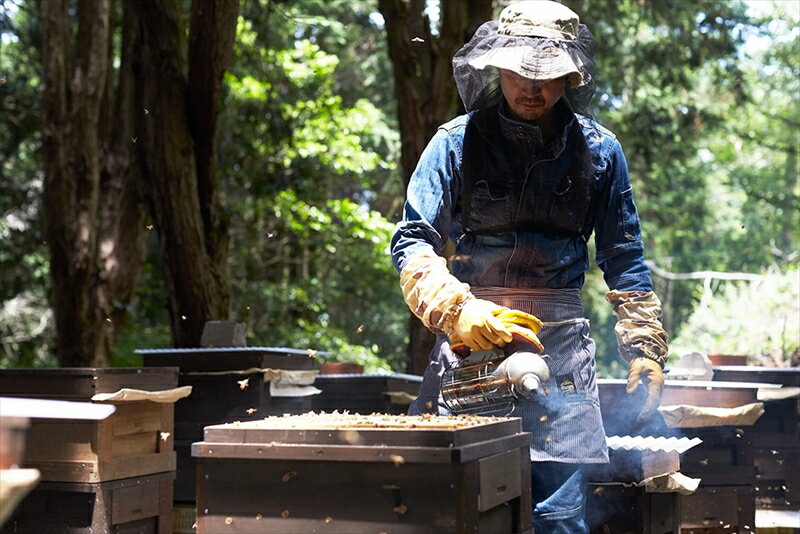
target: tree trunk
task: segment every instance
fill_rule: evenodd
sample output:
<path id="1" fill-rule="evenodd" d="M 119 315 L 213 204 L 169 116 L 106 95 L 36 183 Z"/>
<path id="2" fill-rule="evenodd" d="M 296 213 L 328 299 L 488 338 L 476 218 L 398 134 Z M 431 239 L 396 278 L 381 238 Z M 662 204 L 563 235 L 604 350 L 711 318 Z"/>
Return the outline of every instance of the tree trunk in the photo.
<path id="1" fill-rule="evenodd" d="M 43 99 L 42 103 L 44 188 L 42 206 L 45 238 L 49 247 L 53 306 L 56 328 L 56 353 L 60 366 L 108 366 L 115 337 L 124 324 L 139 277 L 147 229 L 145 197 L 149 200 L 164 259 L 175 346 L 197 346 L 206 320 L 228 318 L 227 225 L 218 195 L 214 139 L 222 74 L 231 58 L 238 8 L 236 0 L 199 1 L 193 3 L 190 47 L 187 53 L 181 0 L 157 1 L 121 0 L 122 10 L 113 11 L 112 0 L 81 0 L 76 3 L 70 0 L 48 0 L 39 3 L 42 28 Z M 121 28 L 121 49 L 116 53 L 111 36 Z M 115 71 L 111 66 L 119 55 L 120 65 Z M 115 21 L 113 14 L 122 12 L 122 21 Z"/>
<path id="2" fill-rule="evenodd" d="M 165 267 L 165 280 L 169 295 L 172 333 L 174 346 L 198 346 L 205 321 L 228 319 L 230 295 L 227 266 L 227 229 L 217 195 L 218 183 L 214 161 L 214 133 L 222 73 L 230 58 L 237 17 L 238 3 L 234 0 L 207 0 L 193 3 L 190 47 L 187 47 L 181 0 L 141 0 L 131 2 L 139 19 L 142 42 L 137 66 L 141 77 L 138 95 L 140 106 L 136 118 L 138 143 L 144 159 L 144 176 Z"/>
<path id="3" fill-rule="evenodd" d="M 104 143 L 101 158 L 100 193 L 101 198 L 98 221 L 99 232 L 97 301 L 106 318 L 103 340 L 106 352 L 111 353 L 116 334 L 122 330 L 129 315 L 126 306 L 133 298 L 139 279 L 145 251 L 146 223 L 147 212 L 142 184 L 141 162 L 136 158 L 137 152 L 131 149 L 133 145 L 134 82 L 133 63 L 138 44 L 138 22 L 133 11 L 122 6 L 122 19 L 111 24 L 112 30 L 121 30 L 120 66 L 115 77 L 109 74 L 99 128 L 100 138 Z M 107 61 L 110 66 L 114 60 L 114 50 L 109 41 Z"/>
<path id="4" fill-rule="evenodd" d="M 72 3 L 65 0 L 40 1 L 40 15 L 42 26 L 43 103 L 42 146 L 44 173 L 43 209 L 45 238 L 50 252 L 50 262 L 52 299 L 57 335 L 55 350 L 60 366 L 107 365 L 109 357 L 103 337 L 108 310 L 98 305 L 98 232 L 96 224 L 100 199 L 100 168 L 98 126 L 107 77 L 110 7 L 110 0 L 82 0 L 77 5 L 77 31 L 73 32 L 68 10 Z"/>
<path id="5" fill-rule="evenodd" d="M 432 34 L 428 17 L 424 14 L 425 0 L 379 0 L 379 9 L 385 20 L 389 54 L 393 64 L 397 102 L 398 121 L 401 135 L 401 172 L 406 186 L 422 152 L 440 124 L 453 116 L 459 108 L 459 101 L 452 73 L 452 57 L 471 36 L 480 24 L 492 18 L 492 0 L 449 1 L 440 3 L 440 22 L 438 36 Z M 427 365 L 428 355 L 436 338 L 413 315 L 409 321 L 410 341 L 407 353 L 408 372 L 421 374 Z"/>

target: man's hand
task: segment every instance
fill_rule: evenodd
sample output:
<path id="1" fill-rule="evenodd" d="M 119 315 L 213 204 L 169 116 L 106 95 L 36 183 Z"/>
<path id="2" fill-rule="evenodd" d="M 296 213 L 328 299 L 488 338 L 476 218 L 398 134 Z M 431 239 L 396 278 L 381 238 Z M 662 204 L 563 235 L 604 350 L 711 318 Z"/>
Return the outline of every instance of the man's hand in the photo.
<path id="1" fill-rule="evenodd" d="M 507 309 L 497 314 L 497 316 L 509 330 L 513 336 L 519 338 L 535 347 L 535 352 L 543 352 L 544 348 L 538 337 L 538 335 L 543 325 L 542 321 L 530 314 L 514 309 Z"/>
<path id="2" fill-rule="evenodd" d="M 664 375 L 660 364 L 654 360 L 644 357 L 638 357 L 631 360 L 628 375 L 628 380 L 626 390 L 626 394 L 632 394 L 637 390 L 640 381 L 644 384 L 647 390 L 647 394 L 644 405 L 637 418 L 637 422 L 641 423 L 650 418 L 658 407 L 660 402 L 664 383 Z"/>
<path id="3" fill-rule="evenodd" d="M 474 351 L 488 350 L 494 347 L 500 347 L 511 341 L 512 333 L 497 315 L 507 309 L 490 301 L 481 299 L 470 299 L 465 302 L 454 321 L 450 341 L 462 343 Z"/>

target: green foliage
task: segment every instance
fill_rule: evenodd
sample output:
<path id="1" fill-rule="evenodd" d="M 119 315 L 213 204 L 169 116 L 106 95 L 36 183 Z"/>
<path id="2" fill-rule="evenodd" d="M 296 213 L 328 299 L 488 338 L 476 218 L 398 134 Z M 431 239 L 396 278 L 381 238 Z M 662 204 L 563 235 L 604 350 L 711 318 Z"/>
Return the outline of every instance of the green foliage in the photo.
<path id="1" fill-rule="evenodd" d="M 234 62 L 227 73 L 218 133 L 224 203 L 231 216 L 230 266 L 234 287 L 234 318 L 248 324 L 248 344 L 316 349 L 321 359 L 358 361 L 369 369 L 403 369 L 408 317 L 386 249 L 403 191 L 396 165 L 399 150 L 391 66 L 383 28 L 373 21 L 374 0 L 254 0 L 241 3 Z M 727 284 L 694 312 L 702 296 L 695 281 L 673 284 L 669 293 L 663 280 L 653 280 L 664 303 L 674 350 L 743 351 L 774 359 L 796 350 L 796 318 L 789 298 L 796 298 L 797 258 L 800 223 L 797 150 L 800 145 L 800 44 L 795 10 L 764 12 L 764 19 L 750 19 L 743 1 L 613 0 L 566 0 L 595 33 L 598 89 L 593 114 L 619 136 L 628 158 L 649 259 L 671 272 L 710 270 L 768 273 L 755 299 L 744 285 Z M 39 154 L 39 31 L 34 0 L 0 1 L 0 270 L 0 366 L 54 366 L 49 350 L 53 334 L 48 311 L 48 256 L 40 234 L 38 201 L 42 187 Z M 170 345 L 167 299 L 154 237 L 150 239 L 143 277 L 115 350 L 114 365 L 139 365 L 134 349 Z M 601 274 L 595 266 L 588 273 L 583 302 L 597 343 L 598 365 L 603 376 L 622 376 L 625 364 L 617 355 L 614 322 Z M 754 50 L 742 49 L 747 36 L 770 44 Z"/>
<path id="2" fill-rule="evenodd" d="M 38 204 L 42 188 L 42 179 L 38 150 L 40 139 L 37 107 L 31 104 L 40 101 L 39 58 L 36 48 L 39 41 L 39 28 L 34 15 L 34 6 L 26 4 L 14 7 L 0 2 L 0 274 L 0 367 L 46 367 L 55 365 L 55 359 L 49 352 L 53 337 L 50 312 L 48 308 L 49 264 L 46 247 L 40 235 Z"/>
<path id="3" fill-rule="evenodd" d="M 284 191 L 274 197 L 261 200 L 259 208 L 250 213 L 266 233 L 252 243 L 256 261 L 250 263 L 248 271 L 234 273 L 237 280 L 235 300 L 241 306 L 237 314 L 248 324 L 248 335 L 263 345 L 298 347 L 333 352 L 331 359 L 357 360 L 369 369 L 385 368 L 389 365 L 401 370 L 405 338 L 404 305 L 396 284 L 396 276 L 386 253 L 393 226 L 377 213 L 368 211 L 347 199 L 327 201 L 319 206 L 304 203 L 293 191 Z"/>
<path id="4" fill-rule="evenodd" d="M 700 305 L 691 315 L 678 336 L 671 343 L 672 353 L 683 354 L 691 352 L 702 352 L 710 354 L 748 354 L 751 363 L 770 366 L 787 366 L 800 364 L 800 280 L 800 271 L 795 267 L 783 273 L 776 270 L 765 274 L 762 280 L 755 282 L 722 282 L 716 292 L 705 295 Z"/>
<path id="5" fill-rule="evenodd" d="M 354 51 L 348 45 L 364 42 L 353 37 L 362 31 L 367 36 L 377 31 L 366 15 L 357 16 L 358 4 L 309 2 L 277 7 L 267 23 L 245 7 L 240 21 L 235 60 L 226 78 L 229 89 L 221 119 L 223 135 L 220 146 L 223 173 L 230 177 L 226 203 L 233 212 L 231 234 L 235 316 L 248 324 L 248 344 L 317 349 L 321 359 L 358 361 L 368 370 L 403 369 L 407 317 L 387 251 L 393 225 L 377 212 L 401 193 L 395 163 L 399 135 L 387 126 L 387 115 L 375 105 L 368 88 L 351 84 Z M 353 26 L 345 26 L 327 16 L 324 23 L 309 25 L 320 17 L 319 11 L 302 11 L 313 6 L 325 13 L 335 8 L 343 21 L 352 17 Z"/>
<path id="6" fill-rule="evenodd" d="M 595 116 L 619 136 L 627 157 L 646 244 L 646 257 L 663 269 L 679 273 L 703 270 L 762 272 L 777 262 L 781 269 L 795 262 L 800 228 L 797 177 L 798 68 L 800 60 L 796 31 L 790 31 L 793 15 L 774 13 L 762 20 L 751 19 L 746 2 L 685 2 L 661 0 L 577 0 L 569 2 L 596 35 L 597 90 Z M 618 359 L 613 332 L 614 321 L 602 296 L 606 288 L 598 272 L 587 275 L 586 308 L 598 346 L 598 365 L 611 374 Z M 654 277 L 655 288 L 664 302 L 666 326 L 673 337 L 682 332 L 682 324 L 699 302 L 695 283 L 672 284 Z M 775 44 L 748 62 L 743 53 L 744 39 L 756 32 Z"/>

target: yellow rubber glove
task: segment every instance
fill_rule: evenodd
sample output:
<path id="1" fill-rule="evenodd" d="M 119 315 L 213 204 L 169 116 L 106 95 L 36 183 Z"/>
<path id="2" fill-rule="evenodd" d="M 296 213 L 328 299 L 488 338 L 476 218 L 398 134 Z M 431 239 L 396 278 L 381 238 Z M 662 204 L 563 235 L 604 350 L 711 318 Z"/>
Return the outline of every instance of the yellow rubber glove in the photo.
<path id="1" fill-rule="evenodd" d="M 647 394 L 644 405 L 637 418 L 637 422 L 643 422 L 650 418 L 658 407 L 660 403 L 664 382 L 664 375 L 662 369 L 661 364 L 651 359 L 644 357 L 637 357 L 630 361 L 626 391 L 627 394 L 632 394 L 638 389 L 640 382 L 644 384 L 647 390 Z"/>
<path id="2" fill-rule="evenodd" d="M 457 349 L 466 346 L 473 350 L 488 350 L 494 347 L 501 347 L 510 342 L 515 335 L 532 344 L 541 352 L 543 348 L 537 336 L 543 323 L 532 315 L 495 304 L 489 300 L 478 299 L 471 293 L 469 285 L 460 281 L 450 273 L 443 258 L 429 251 L 423 251 L 411 257 L 400 273 L 400 283 L 404 298 L 410 309 L 431 332 L 448 334 L 451 339 L 451 348 L 458 353 Z"/>
<path id="3" fill-rule="evenodd" d="M 509 309 L 487 300 L 473 298 L 467 300 L 463 305 L 455 318 L 451 335 L 451 340 L 454 345 L 457 341 L 466 345 L 473 350 L 488 350 L 494 347 L 500 347 L 511 341 L 512 333 L 503 320 L 499 318 L 499 315 Z"/>
<path id="4" fill-rule="evenodd" d="M 502 320 L 513 336 L 518 336 L 524 341 L 534 345 L 536 352 L 543 352 L 544 348 L 538 337 L 540 331 L 543 324 L 537 317 L 519 310 L 511 309 L 507 309 L 499 313 L 497 317 Z"/>
<path id="5" fill-rule="evenodd" d="M 543 352 L 544 348 L 537 335 L 542 327 L 542 322 L 534 316 L 521 311 L 497 305 L 493 305 L 492 313 L 503 325 L 506 330 L 511 334 L 511 339 L 507 341 L 505 336 L 500 336 L 492 341 L 492 346 L 501 347 L 512 341 L 517 340 L 533 345 L 536 352 Z M 452 351 L 462 358 L 468 357 L 470 350 L 486 350 L 481 348 L 475 348 L 479 345 L 474 342 L 472 347 L 468 346 L 458 334 L 450 333 L 451 343 L 450 347 Z M 486 309 L 492 309 L 488 305 Z"/>

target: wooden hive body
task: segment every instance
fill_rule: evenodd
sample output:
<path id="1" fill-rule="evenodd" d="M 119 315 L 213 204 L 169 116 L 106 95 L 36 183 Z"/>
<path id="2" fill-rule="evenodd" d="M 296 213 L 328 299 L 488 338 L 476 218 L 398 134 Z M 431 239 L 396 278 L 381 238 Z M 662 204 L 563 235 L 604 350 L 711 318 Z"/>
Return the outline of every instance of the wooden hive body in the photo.
<path id="1" fill-rule="evenodd" d="M 310 414 L 206 428 L 204 441 L 193 445 L 193 453 L 198 459 L 198 533 L 240 533 L 379 532 L 407 533 L 530 532 L 530 435 L 522 432 L 519 419 L 487 418 L 432 418 L 426 421 L 407 416 L 333 414 L 327 419 L 323 415 Z M 280 420 L 297 422 L 297 426 L 281 425 Z"/>

